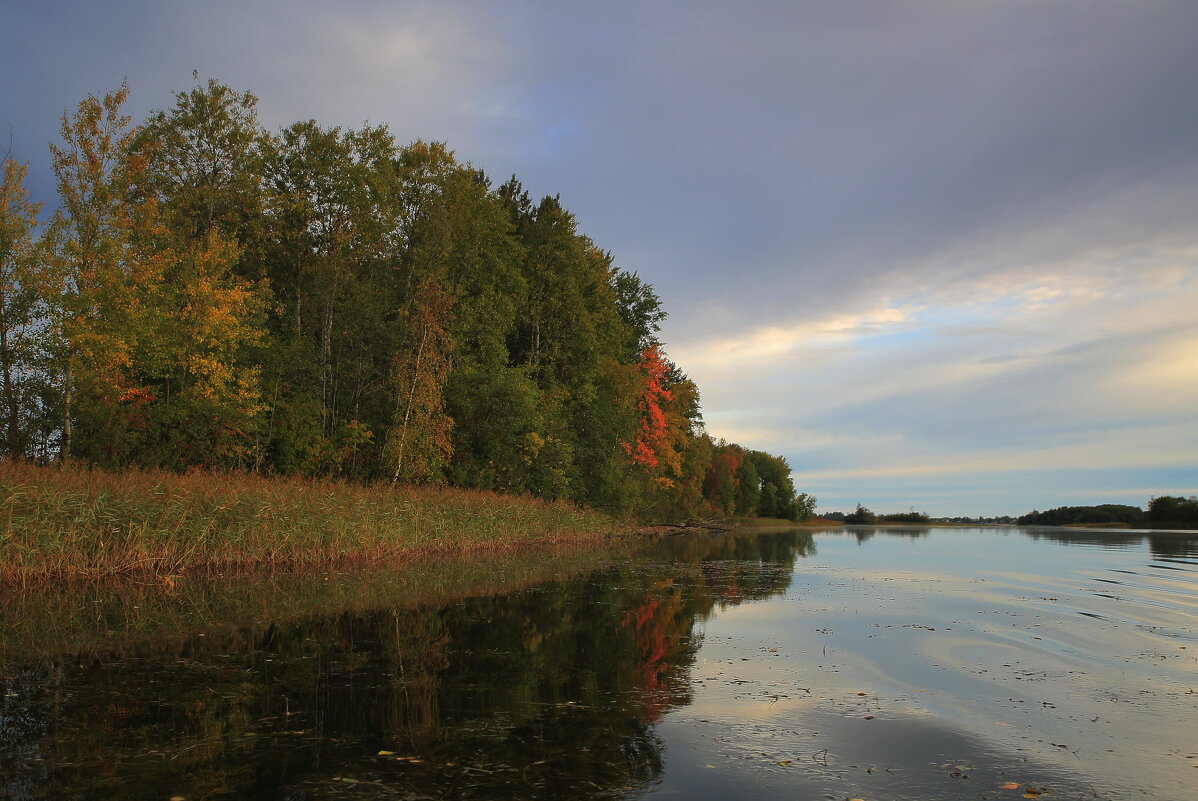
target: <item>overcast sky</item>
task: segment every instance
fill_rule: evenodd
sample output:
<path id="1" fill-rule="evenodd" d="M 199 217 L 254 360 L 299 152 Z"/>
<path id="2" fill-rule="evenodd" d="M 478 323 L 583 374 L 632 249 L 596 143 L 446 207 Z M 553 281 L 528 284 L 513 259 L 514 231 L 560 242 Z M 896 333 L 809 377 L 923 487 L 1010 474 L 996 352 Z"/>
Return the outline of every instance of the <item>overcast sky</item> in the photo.
<path id="1" fill-rule="evenodd" d="M 0 122 L 16 156 L 27 162 L 36 198 L 54 204 L 47 148 L 65 108 L 129 80 L 133 116 L 173 104 L 171 92 L 191 88 L 193 71 L 259 95 L 261 121 L 271 129 L 308 117 L 328 126 L 386 123 L 399 140 L 438 139 L 499 181 L 515 173 L 533 194 L 559 194 L 590 237 L 658 289 L 671 316 L 663 331 L 669 354 L 699 385 L 709 432 L 789 458 L 799 487 L 818 496 L 820 509 L 922 510 L 935 515 L 1020 513 L 1059 505 L 1115 502 L 1145 505 L 1151 495 L 1198 493 L 1198 3 L 1143 0 L 853 0 L 740 2 L 399 2 L 18 2 L 7 0 L 0 25 Z"/>

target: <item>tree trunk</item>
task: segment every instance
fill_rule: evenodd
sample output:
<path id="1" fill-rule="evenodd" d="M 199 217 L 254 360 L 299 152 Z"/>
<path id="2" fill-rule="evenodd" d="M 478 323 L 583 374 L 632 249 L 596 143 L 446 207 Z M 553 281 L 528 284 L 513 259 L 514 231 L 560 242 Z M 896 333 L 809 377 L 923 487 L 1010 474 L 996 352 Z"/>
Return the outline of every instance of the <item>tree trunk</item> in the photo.
<path id="1" fill-rule="evenodd" d="M 72 384 L 73 378 L 72 357 L 67 357 L 64 378 L 63 407 L 63 435 L 59 458 L 59 462 L 65 462 L 70 455 L 72 436 L 71 416 L 72 412 Z"/>
<path id="2" fill-rule="evenodd" d="M 397 483 L 402 471 L 407 430 L 411 415 L 419 374 L 420 364 L 424 348 L 428 335 L 428 326 L 424 326 L 413 370 L 408 399 L 403 422 L 401 427 L 396 466 L 391 482 L 392 484 Z"/>
<path id="3" fill-rule="evenodd" d="M 13 360 L 9 342 L 7 320 L 0 319 L 0 379 L 2 379 L 4 399 L 8 418 L 8 428 L 5 444 L 9 457 L 14 460 L 21 459 L 24 450 L 19 430 L 19 409 L 13 381 Z M 0 307 L 3 307 L 3 298 L 0 298 Z"/>

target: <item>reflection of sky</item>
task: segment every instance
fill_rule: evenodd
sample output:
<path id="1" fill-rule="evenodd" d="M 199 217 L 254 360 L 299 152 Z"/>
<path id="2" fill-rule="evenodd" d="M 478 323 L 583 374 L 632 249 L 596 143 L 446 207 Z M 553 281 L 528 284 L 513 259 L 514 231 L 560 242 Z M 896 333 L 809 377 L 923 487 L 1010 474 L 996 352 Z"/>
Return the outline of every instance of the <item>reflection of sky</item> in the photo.
<path id="1" fill-rule="evenodd" d="M 1122 488 L 1193 493 L 1198 462 L 1198 250 L 1192 221 L 1198 217 L 1197 5 L 1191 3 L 1107 4 L 797 2 L 700 7 L 685 2 L 579 4 L 454 2 L 233 4 L 87 3 L 66 1 L 8 7 L 0 34 L 0 117 L 16 156 L 28 162 L 35 199 L 53 199 L 45 146 L 64 107 L 129 77 L 134 117 L 171 104 L 170 91 L 188 89 L 192 69 L 260 94 L 262 119 L 271 128 L 310 116 L 327 125 L 387 123 L 400 141 L 438 138 L 500 182 L 516 172 L 534 196 L 557 192 L 597 243 L 657 287 L 671 316 L 664 333 L 671 356 L 699 383 L 710 432 L 787 456 L 804 486 L 829 506 L 922 507 L 933 514 L 1021 513 L 1035 506 L 1103 502 L 1108 489 L 1068 480 L 1079 467 L 1130 471 Z M 1055 470 L 1052 499 L 1026 490 Z M 919 480 L 900 491 L 894 477 L 910 464 Z M 1161 476 L 1147 487 L 1138 483 L 1149 468 Z"/>
<path id="2" fill-rule="evenodd" d="M 817 533 L 815 554 L 796 562 L 794 578 L 786 595 L 723 609 L 705 623 L 704 642 L 693 669 L 694 703 L 670 713 L 658 728 L 669 754 L 663 790 L 737 777 L 759 797 L 792 797 L 795 786 L 807 781 L 863 797 L 953 798 L 951 777 L 937 770 L 943 763 L 972 765 L 970 791 L 985 794 L 1005 781 L 1055 788 L 1055 795 L 1193 797 L 1198 787 L 1192 764 L 1192 678 L 1198 665 L 1198 634 L 1192 626 L 1198 606 L 1198 572 L 1182 562 L 1163 563 L 1149 555 L 1142 536 L 1112 548 L 1084 542 L 1064 544 L 1009 529 L 975 530 L 932 529 L 917 537 L 878 532 L 862 542 L 850 532 Z M 829 748 L 827 768 L 811 757 Z"/>

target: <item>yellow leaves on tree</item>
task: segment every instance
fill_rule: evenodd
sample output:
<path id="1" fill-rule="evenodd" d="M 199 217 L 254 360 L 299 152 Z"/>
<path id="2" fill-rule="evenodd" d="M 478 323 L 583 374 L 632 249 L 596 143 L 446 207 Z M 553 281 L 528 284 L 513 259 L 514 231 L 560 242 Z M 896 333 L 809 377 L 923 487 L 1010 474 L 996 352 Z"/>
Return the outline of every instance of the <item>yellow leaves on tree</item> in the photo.
<path id="1" fill-rule="evenodd" d="M 442 285 L 440 276 L 435 274 L 426 279 L 418 289 L 415 302 L 403 315 L 409 332 L 409 346 L 394 357 L 392 375 L 395 400 L 393 419 L 384 450 L 390 469 L 392 482 L 405 481 L 420 483 L 440 481 L 444 467 L 452 453 L 451 433 L 453 421 L 444 411 L 445 401 L 444 390 L 451 363 L 451 338 L 447 330 L 453 301 Z"/>
<path id="2" fill-rule="evenodd" d="M 185 243 L 176 253 L 175 278 L 170 289 L 174 299 L 170 306 L 178 316 L 162 327 L 174 331 L 174 341 L 168 344 L 169 355 L 174 364 L 171 373 L 180 376 L 180 402 L 199 446 L 210 450 L 206 459 L 195 453 L 191 461 L 238 460 L 248 457 L 249 438 L 256 416 L 266 408 L 261 402 L 260 367 L 239 364 L 239 355 L 243 348 L 263 343 L 259 323 L 264 307 L 263 288 L 244 281 L 231 272 L 239 253 L 235 244 L 213 230 L 200 240 Z"/>
<path id="3" fill-rule="evenodd" d="M 126 420 L 124 398 L 144 396 L 145 382 L 134 366 L 139 333 L 145 330 L 146 298 L 161 281 L 162 259 L 147 256 L 137 245 L 139 235 L 152 224 L 155 204 L 133 202 L 132 193 L 144 174 L 147 159 L 133 145 L 137 130 L 129 127 L 130 118 L 120 110 L 129 93 L 125 85 L 101 98 L 90 96 L 80 103 L 72 116 L 64 114 L 61 125 L 63 145 L 51 145 L 52 161 L 63 206 L 52 221 L 50 236 L 55 254 L 52 280 L 47 282 L 46 295 L 61 334 L 60 358 L 64 405 L 62 455 L 72 455 L 73 398 L 83 395 L 94 412 L 88 416 L 86 433 L 114 456 L 123 429 L 138 425 L 137 420 Z"/>

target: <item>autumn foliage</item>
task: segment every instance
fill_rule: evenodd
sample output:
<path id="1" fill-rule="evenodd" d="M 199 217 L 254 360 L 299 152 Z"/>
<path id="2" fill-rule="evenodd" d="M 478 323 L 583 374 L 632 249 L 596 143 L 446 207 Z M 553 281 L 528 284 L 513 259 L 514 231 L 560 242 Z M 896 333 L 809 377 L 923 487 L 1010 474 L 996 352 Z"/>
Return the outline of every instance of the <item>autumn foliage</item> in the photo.
<path id="1" fill-rule="evenodd" d="M 669 359 L 656 335 L 665 313 L 653 288 L 585 235 L 557 195 L 534 201 L 515 177 L 499 186 L 440 142 L 399 145 L 382 125 L 343 130 L 306 120 L 272 133 L 258 125 L 255 96 L 215 82 L 198 82 L 138 125 L 124 112 L 129 87 L 86 98 L 62 117 L 61 140 L 50 153 L 59 193 L 58 210 L 42 228 L 23 185 L 25 166 L 6 159 L 0 199 L 0 417 L 8 461 L 71 462 L 111 469 L 221 469 L 306 478 L 453 486 L 572 501 L 613 514 L 675 520 L 730 514 L 788 515 L 795 495 L 784 460 L 712 439 L 703 428 L 698 389 Z"/>
<path id="2" fill-rule="evenodd" d="M 638 418 L 635 442 L 622 444 L 632 461 L 647 468 L 659 467 L 659 450 L 665 441 L 667 432 L 667 420 L 662 404 L 671 400 L 673 395 L 664 385 L 668 368 L 659 345 L 655 343 L 641 350 L 639 368 L 643 378 L 643 385 L 637 402 Z"/>

